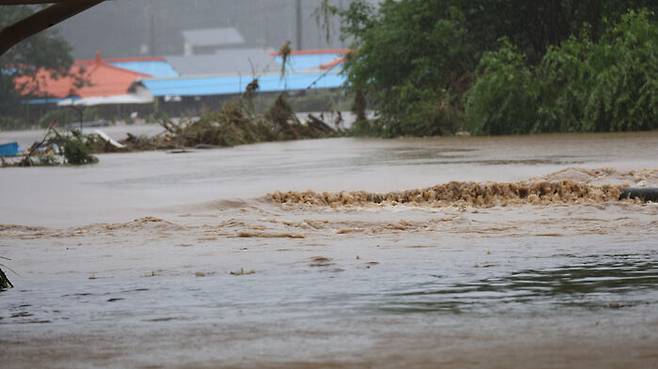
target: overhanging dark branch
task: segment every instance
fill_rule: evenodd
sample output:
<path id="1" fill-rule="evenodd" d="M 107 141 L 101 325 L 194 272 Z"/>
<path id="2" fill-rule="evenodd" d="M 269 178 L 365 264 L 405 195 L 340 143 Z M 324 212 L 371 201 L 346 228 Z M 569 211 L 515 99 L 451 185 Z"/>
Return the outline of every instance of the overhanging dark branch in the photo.
<path id="1" fill-rule="evenodd" d="M 103 2 L 104 0 L 0 0 L 0 5 L 38 4 L 49 3 L 54 4 L 39 11 L 31 16 L 1 30 L 0 33 L 0 55 L 4 54 L 12 47 L 22 41 L 31 36 L 55 25 L 73 16 Z"/>

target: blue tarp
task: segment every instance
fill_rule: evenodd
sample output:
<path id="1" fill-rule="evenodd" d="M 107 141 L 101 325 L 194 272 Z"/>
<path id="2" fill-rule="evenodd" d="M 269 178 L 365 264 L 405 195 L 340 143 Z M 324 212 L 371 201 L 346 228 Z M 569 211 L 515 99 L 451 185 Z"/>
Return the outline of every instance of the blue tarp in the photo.
<path id="1" fill-rule="evenodd" d="M 156 97 L 173 96 L 202 96 L 225 95 L 235 95 L 243 93 L 246 87 L 251 81 L 250 77 L 226 76 L 214 76 L 210 77 L 183 77 L 167 79 L 142 80 L 145 87 Z M 312 73 L 297 73 L 287 75 L 285 79 L 281 79 L 279 75 L 268 75 L 259 77 L 260 92 L 280 92 L 290 90 L 323 89 L 340 88 L 346 81 L 345 76 L 332 72 L 326 74 L 320 72 Z"/>
<path id="2" fill-rule="evenodd" d="M 19 147 L 18 143 L 14 142 L 6 144 L 0 144 L 0 157 L 10 157 L 17 156 L 19 153 Z"/>

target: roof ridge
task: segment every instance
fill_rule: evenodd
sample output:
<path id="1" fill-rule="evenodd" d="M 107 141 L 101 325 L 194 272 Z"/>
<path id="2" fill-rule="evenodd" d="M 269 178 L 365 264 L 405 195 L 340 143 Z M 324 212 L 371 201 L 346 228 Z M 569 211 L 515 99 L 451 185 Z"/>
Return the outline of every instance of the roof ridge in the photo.
<path id="1" fill-rule="evenodd" d="M 99 63 L 101 64 L 96 64 L 98 67 L 103 66 L 112 69 L 131 74 L 135 76 L 140 77 L 152 78 L 154 76 L 147 74 L 138 72 L 130 70 L 125 68 L 119 67 L 107 62 L 103 60 Z"/>

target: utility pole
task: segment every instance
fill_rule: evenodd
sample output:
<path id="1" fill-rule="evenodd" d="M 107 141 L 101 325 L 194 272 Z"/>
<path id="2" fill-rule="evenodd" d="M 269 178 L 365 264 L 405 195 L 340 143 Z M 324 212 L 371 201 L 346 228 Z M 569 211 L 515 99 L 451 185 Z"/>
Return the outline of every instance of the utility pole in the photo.
<path id="1" fill-rule="evenodd" d="M 342 36 L 340 21 L 337 27 L 339 35 L 338 39 L 340 40 L 341 46 L 343 48 L 347 47 L 345 41 Z M 345 10 L 344 3 L 344 1 L 343 0 L 339 0 L 339 11 L 341 12 Z"/>
<path id="2" fill-rule="evenodd" d="M 303 23 L 302 4 L 301 0 L 295 0 L 296 22 L 296 50 L 303 50 Z"/>
<path id="3" fill-rule="evenodd" d="M 148 54 L 151 56 L 155 56 L 156 48 L 155 44 L 156 42 L 155 27 L 156 29 L 155 18 L 155 11 L 154 7 L 153 0 L 149 0 L 146 6 L 147 15 L 148 19 Z"/>

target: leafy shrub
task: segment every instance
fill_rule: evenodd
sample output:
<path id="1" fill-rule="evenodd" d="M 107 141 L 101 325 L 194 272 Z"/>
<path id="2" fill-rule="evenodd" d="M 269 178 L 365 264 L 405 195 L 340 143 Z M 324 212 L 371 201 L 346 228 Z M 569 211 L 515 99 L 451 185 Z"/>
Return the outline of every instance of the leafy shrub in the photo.
<path id="1" fill-rule="evenodd" d="M 95 156 L 91 155 L 91 149 L 81 138 L 74 135 L 73 137 L 68 138 L 64 144 L 64 156 L 68 164 L 73 165 L 80 165 L 93 164 L 98 162 L 98 160 Z"/>
<path id="2" fill-rule="evenodd" d="M 465 111 L 470 128 L 474 133 L 483 134 L 526 133 L 532 130 L 532 124 L 537 121 L 538 108 L 537 104 L 538 96 L 538 86 L 531 70 L 526 64 L 524 55 L 507 40 L 503 40 L 500 51 L 486 53 L 482 59 L 478 71 L 479 78 L 466 96 Z"/>
<path id="3" fill-rule="evenodd" d="M 557 47 L 550 47 L 539 66 L 530 67 L 524 62 L 522 54 L 506 41 L 498 52 L 486 54 L 481 60 L 478 79 L 466 96 L 466 117 L 476 132 L 488 134 L 505 134 L 543 132 L 601 132 L 658 129 L 658 25 L 652 21 L 652 13 L 645 11 L 629 11 L 597 41 L 593 41 L 586 29 L 580 37 L 572 37 Z"/>
<path id="4" fill-rule="evenodd" d="M 592 42 L 587 35 L 580 38 L 571 38 L 560 47 L 550 49 L 537 73 L 543 81 L 542 95 L 549 98 L 540 111 L 540 120 L 537 127 L 538 131 L 582 131 L 595 132 L 658 129 L 658 25 L 650 19 L 651 13 L 644 11 L 630 11 L 597 42 Z"/>
<path id="5" fill-rule="evenodd" d="M 449 133 L 462 125 L 461 114 L 457 114 L 460 100 L 451 97 L 458 95 L 474 66 L 472 42 L 467 41 L 469 35 L 464 26 L 464 17 L 459 8 L 447 6 L 442 2 L 421 0 L 383 1 L 376 16 L 371 8 L 359 8 L 360 1 L 352 4 L 353 13 L 346 16 L 348 33 L 356 36 L 355 46 L 359 50 L 347 57 L 346 71 L 354 91 L 361 90 L 367 97 L 372 109 L 377 110 L 382 119 L 368 123 L 360 122 L 355 128 L 362 133 L 388 137 L 407 135 L 429 136 Z"/>

